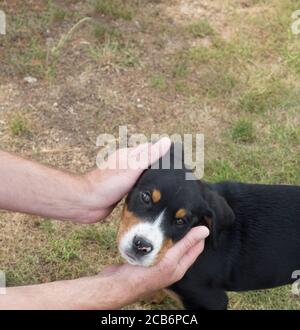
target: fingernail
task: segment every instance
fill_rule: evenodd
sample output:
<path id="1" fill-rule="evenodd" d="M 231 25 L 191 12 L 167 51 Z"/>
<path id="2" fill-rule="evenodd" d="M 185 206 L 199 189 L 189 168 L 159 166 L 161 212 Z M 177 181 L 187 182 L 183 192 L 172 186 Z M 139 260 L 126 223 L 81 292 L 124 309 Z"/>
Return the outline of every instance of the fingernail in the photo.
<path id="1" fill-rule="evenodd" d="M 197 226 L 199 227 L 195 227 L 199 232 L 199 238 L 200 236 L 202 240 L 203 239 L 209 236 L 210 233 L 208 228 L 205 226 Z"/>

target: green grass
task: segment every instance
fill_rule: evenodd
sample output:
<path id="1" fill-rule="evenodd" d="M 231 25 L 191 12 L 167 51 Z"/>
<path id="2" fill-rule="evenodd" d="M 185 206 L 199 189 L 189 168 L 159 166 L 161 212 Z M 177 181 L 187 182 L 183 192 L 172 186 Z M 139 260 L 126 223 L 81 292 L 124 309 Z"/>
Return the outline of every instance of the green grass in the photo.
<path id="1" fill-rule="evenodd" d="M 96 39 L 101 41 L 101 42 L 105 41 L 105 38 L 107 34 L 107 29 L 101 24 L 96 24 L 94 27 L 94 32 L 93 30 Z"/>
<path id="2" fill-rule="evenodd" d="M 126 20 L 132 20 L 134 13 L 132 8 L 128 6 L 125 2 L 117 0 L 95 0 L 94 4 L 94 8 L 96 12 L 102 14 L 110 16 L 117 19 L 120 18 Z"/>
<path id="3" fill-rule="evenodd" d="M 187 62 L 179 62 L 177 63 L 176 63 L 172 71 L 172 73 L 173 77 L 178 78 L 186 78 L 188 73 L 188 67 L 186 63 Z"/>
<path id="4" fill-rule="evenodd" d="M 54 22 L 59 22 L 63 21 L 66 17 L 67 15 L 67 11 L 64 9 L 60 7 L 56 6 L 52 6 L 50 10 L 51 22 L 56 23 Z"/>
<path id="5" fill-rule="evenodd" d="M 122 40 L 122 36 L 120 32 L 116 29 L 112 29 L 108 28 L 102 24 L 99 23 L 95 23 L 93 26 L 93 33 L 97 41 L 104 43 L 109 39 L 110 40 L 116 40 L 121 42 Z"/>
<path id="6" fill-rule="evenodd" d="M 206 46 L 202 45 L 198 46 L 193 46 L 189 49 L 187 53 L 187 57 L 192 63 L 197 64 L 223 64 L 224 67 L 233 66 L 237 66 L 237 61 L 247 61 L 251 60 L 252 56 L 252 50 L 251 45 L 245 41 L 243 37 L 238 37 L 234 40 L 229 41 L 221 39 L 219 35 L 215 34 L 212 39 L 212 46 Z"/>
<path id="7" fill-rule="evenodd" d="M 256 306 L 256 309 L 261 310 L 267 309 L 282 310 L 299 310 L 300 306 L 300 301 L 299 297 L 293 295 L 290 286 L 285 286 L 280 288 L 267 290 L 254 291 L 246 292 L 241 294 L 235 293 L 229 293 L 230 301 L 230 307 L 234 309 L 244 309 L 249 310 L 253 309 L 253 306 Z"/>
<path id="8" fill-rule="evenodd" d="M 300 145 L 300 127 L 298 126 L 291 125 L 283 126 L 279 124 L 272 124 L 271 126 L 271 130 L 270 134 L 272 139 L 274 139 L 274 141 L 278 141 L 281 145 L 292 146 L 296 147 L 296 146 Z"/>
<path id="9" fill-rule="evenodd" d="M 112 226 L 89 226 L 89 228 L 83 229 L 77 232 L 76 237 L 80 239 L 80 240 L 92 242 L 99 244 L 103 250 L 108 250 L 116 252 L 116 248 L 115 244 L 116 240 L 117 232 L 116 228 Z"/>
<path id="10" fill-rule="evenodd" d="M 28 122 L 27 121 L 24 116 L 23 116 L 20 114 L 15 114 L 10 118 L 9 123 L 9 127 L 12 135 L 15 136 L 20 136 L 25 134 L 29 132 Z"/>
<path id="11" fill-rule="evenodd" d="M 267 97 L 264 92 L 254 91 L 251 91 L 247 92 L 240 98 L 239 103 L 239 107 L 243 110 L 247 112 L 263 112 L 267 110 L 268 106 L 268 102 Z"/>
<path id="12" fill-rule="evenodd" d="M 45 261 L 51 263 L 60 263 L 66 261 L 71 261 L 74 259 L 79 258 L 79 241 L 74 239 L 63 239 L 51 238 L 50 237 L 48 245 L 49 243 L 48 249 L 47 247 L 48 252 L 45 258 Z"/>
<path id="13" fill-rule="evenodd" d="M 42 230 L 46 232 L 48 234 L 52 234 L 56 232 L 56 227 L 54 222 L 48 219 L 42 219 L 42 221 L 37 222 L 37 226 Z"/>
<path id="14" fill-rule="evenodd" d="M 234 75 L 229 72 L 230 71 L 225 71 L 221 68 L 216 67 L 211 69 L 201 76 L 201 80 L 199 84 L 199 92 L 203 93 L 211 98 L 218 97 L 229 97 L 232 93 L 237 81 Z"/>
<path id="15" fill-rule="evenodd" d="M 238 102 L 239 108 L 243 111 L 253 113 L 263 113 L 269 110 L 273 110 L 283 108 L 287 109 L 290 107 L 298 106 L 299 98 L 297 91 L 293 87 L 288 84 L 281 81 L 279 77 L 277 77 L 265 82 L 262 82 L 259 80 L 254 81 L 250 86 L 249 90 L 244 93 L 240 98 Z"/>
<path id="16" fill-rule="evenodd" d="M 253 142 L 255 138 L 255 130 L 254 126 L 252 122 L 246 119 L 239 119 L 233 126 L 231 129 L 231 136 L 234 142 Z"/>
<path id="17" fill-rule="evenodd" d="M 149 85 L 153 88 L 160 90 L 164 90 L 166 87 L 166 79 L 164 75 L 162 74 L 157 74 L 149 78 Z"/>
<path id="18" fill-rule="evenodd" d="M 77 135 L 81 137 L 88 133 L 89 140 L 98 134 L 99 129 L 110 133 L 123 122 L 130 123 L 146 134 L 151 134 L 154 127 L 159 132 L 205 133 L 205 180 L 215 182 L 226 180 L 259 183 L 300 184 L 300 167 L 299 148 L 300 140 L 299 93 L 300 55 L 299 36 L 292 36 L 290 29 L 292 12 L 300 7 L 300 1 L 255 0 L 234 2 L 237 10 L 229 3 L 224 3 L 224 14 L 211 18 L 214 7 L 207 1 L 208 10 L 197 17 L 197 11 L 183 15 L 177 2 L 159 1 L 144 2 L 132 0 L 92 0 L 86 6 L 80 1 L 80 11 L 75 5 L 65 6 L 53 1 L 42 2 L 22 2 L 22 9 L 18 10 L 7 0 L 3 5 L 8 17 L 8 34 L 0 40 L 0 77 L 5 94 L 8 85 L 7 108 L 0 118 L 1 147 L 21 153 L 35 153 L 38 160 L 56 166 L 80 172 L 86 171 L 86 160 L 90 155 L 90 141 L 85 144 L 85 139 L 76 140 Z M 5 242 L 5 253 L 0 254 L 1 268 L 7 270 L 8 285 L 23 285 L 98 274 L 104 266 L 120 262 L 116 241 L 118 212 L 110 217 L 108 223 L 84 226 L 27 216 L 26 220 L 18 219 L 10 228 L 11 213 L 0 213 L 1 228 L 0 240 Z M 230 294 L 230 309 L 300 309 L 299 299 L 291 295 L 289 285 L 281 288 Z M 81 26 L 56 56 L 50 55 L 46 39 L 51 38 L 54 46 L 83 17 L 92 17 L 92 21 Z M 78 147 L 80 160 L 55 152 L 37 153 L 41 149 L 51 150 L 57 148 Z M 165 309 L 174 308 L 174 301 L 167 299 L 161 304 L 142 303 L 133 306 L 137 308 Z M 20 107 L 30 102 L 35 108 L 30 115 L 34 122 L 34 127 Z M 135 110 L 136 100 L 142 96 L 149 114 Z M 24 77 L 29 75 L 38 78 L 38 84 L 31 86 L 22 82 Z M 73 105 L 79 125 L 72 121 L 67 110 Z M 93 115 L 93 109 L 97 109 L 97 122 L 86 120 Z M 53 101 L 59 103 L 59 114 L 52 110 Z M 30 140 L 25 137 L 34 129 L 37 134 L 30 134 Z M 76 127 L 78 134 L 68 134 Z M 74 104 L 70 104 L 69 91 Z"/>
<path id="19" fill-rule="evenodd" d="M 11 64 L 15 66 L 19 74 L 24 75 L 32 75 L 38 77 L 42 77 L 44 74 L 45 67 L 46 51 L 41 45 L 37 38 L 34 37 L 29 41 L 29 45 L 25 49 L 21 50 L 16 50 L 11 49 L 7 50 L 8 56 L 11 56 L 10 59 Z"/>
<path id="20" fill-rule="evenodd" d="M 194 37 L 198 37 L 202 38 L 208 36 L 210 36 L 214 34 L 214 31 L 209 22 L 205 19 L 206 20 L 202 20 L 195 23 L 193 23 L 188 26 L 188 30 L 192 35 Z"/>

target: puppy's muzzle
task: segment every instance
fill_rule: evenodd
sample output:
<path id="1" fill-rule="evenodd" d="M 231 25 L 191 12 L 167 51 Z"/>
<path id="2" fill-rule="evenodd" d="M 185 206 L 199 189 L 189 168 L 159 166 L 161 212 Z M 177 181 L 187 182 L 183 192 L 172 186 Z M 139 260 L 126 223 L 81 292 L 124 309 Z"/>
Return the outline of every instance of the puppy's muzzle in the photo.
<path id="1" fill-rule="evenodd" d="M 133 250 L 135 254 L 139 256 L 139 255 L 142 256 L 149 254 L 153 250 L 153 246 L 149 241 L 144 238 L 140 236 L 135 236 L 132 243 L 133 245 Z"/>

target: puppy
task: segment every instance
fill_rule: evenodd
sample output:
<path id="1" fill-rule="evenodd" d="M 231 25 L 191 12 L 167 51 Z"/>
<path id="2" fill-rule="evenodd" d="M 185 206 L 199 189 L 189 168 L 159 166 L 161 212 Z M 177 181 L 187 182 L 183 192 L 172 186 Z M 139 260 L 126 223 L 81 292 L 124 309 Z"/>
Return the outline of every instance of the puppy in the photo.
<path id="1" fill-rule="evenodd" d="M 169 169 L 149 169 L 144 172 L 126 199 L 118 237 L 119 250 L 124 259 L 135 265 L 149 266 L 157 263 L 169 248 L 178 241 L 194 226 L 205 225 L 210 229 L 210 236 L 206 239 L 205 248 L 203 252 L 181 280 L 167 288 L 179 297 L 185 309 L 227 309 L 228 301 L 226 291 L 244 291 L 270 288 L 287 284 L 293 281 L 291 277 L 293 272 L 300 269 L 300 187 L 289 185 L 274 185 L 250 184 L 235 182 L 224 182 L 212 184 L 197 180 L 186 180 L 186 174 L 191 172 L 189 168 L 174 166 L 174 145 L 165 157 L 170 157 L 171 163 Z"/>

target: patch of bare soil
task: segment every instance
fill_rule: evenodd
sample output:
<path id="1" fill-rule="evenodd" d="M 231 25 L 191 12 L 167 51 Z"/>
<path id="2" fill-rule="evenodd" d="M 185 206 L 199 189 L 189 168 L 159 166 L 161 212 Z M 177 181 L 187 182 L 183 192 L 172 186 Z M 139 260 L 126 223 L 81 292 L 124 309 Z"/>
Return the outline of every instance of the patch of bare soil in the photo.
<path id="1" fill-rule="evenodd" d="M 212 1 L 206 0 L 202 1 L 192 0 L 177 0 L 171 3 L 173 4 L 166 3 L 162 5 L 162 9 L 163 8 L 167 16 L 171 18 L 176 24 L 187 25 L 202 20 L 207 20 L 220 34 L 224 39 L 229 39 L 232 35 L 233 32 L 230 23 L 231 16 L 233 12 L 233 7 L 228 6 L 227 1 L 218 0 L 216 1 Z"/>

